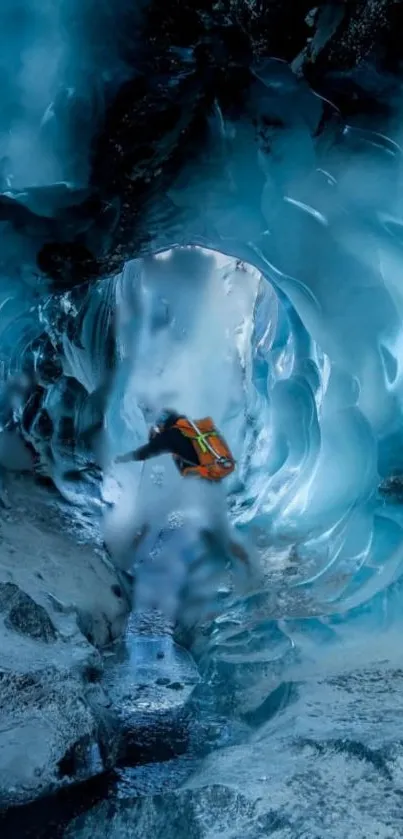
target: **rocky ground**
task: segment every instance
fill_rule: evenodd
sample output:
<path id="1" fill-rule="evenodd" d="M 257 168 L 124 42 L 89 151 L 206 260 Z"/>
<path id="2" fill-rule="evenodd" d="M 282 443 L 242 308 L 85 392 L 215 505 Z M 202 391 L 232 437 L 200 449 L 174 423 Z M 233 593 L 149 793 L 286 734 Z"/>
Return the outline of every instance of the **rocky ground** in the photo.
<path id="1" fill-rule="evenodd" d="M 87 544 L 78 544 L 72 536 L 51 492 L 25 476 L 8 480 L 8 507 L 0 510 L 0 808 L 12 803 L 26 802 L 66 784 L 100 773 L 110 759 L 101 722 L 102 690 L 98 684 L 103 665 L 100 651 L 120 636 L 125 628 L 129 605 L 129 598 L 114 570 L 97 550 Z"/>
<path id="2" fill-rule="evenodd" d="M 344 646 L 327 665 L 324 657 L 317 672 L 305 666 L 296 672 L 290 700 L 273 718 L 250 732 L 243 744 L 223 748 L 208 757 L 192 776 L 174 791 L 161 789 L 151 794 L 129 789 L 117 800 L 106 800 L 73 822 L 66 834 L 69 839 L 118 839 L 135 835 L 183 839 L 190 836 L 199 839 L 241 839 L 267 839 L 397 839 L 402 836 L 402 743 L 397 736 L 402 712 L 402 670 L 384 659 L 380 650 L 374 649 L 374 662 L 353 666 Z M 353 658 L 368 659 L 372 652 L 361 647 Z M 385 653 L 396 639 L 384 637 Z M 372 637 L 375 649 L 378 640 Z"/>
<path id="3" fill-rule="evenodd" d="M 170 783 L 171 769 L 164 769 L 177 755 L 184 755 L 184 776 L 188 752 L 197 750 L 198 734 L 189 729 L 188 703 L 200 676 L 189 654 L 175 644 L 165 622 L 137 614 L 127 623 L 133 600 L 129 576 L 116 572 L 104 554 L 94 522 L 87 522 L 62 501 L 56 491 L 27 475 L 7 475 L 0 499 L 0 836 L 43 837 L 56 839 L 74 814 L 91 806 L 91 802 L 109 796 L 121 772 L 129 772 L 129 787 L 133 788 L 133 773 L 140 772 L 141 783 L 147 782 L 149 765 L 161 766 Z M 158 781 L 151 772 L 153 789 Z"/>

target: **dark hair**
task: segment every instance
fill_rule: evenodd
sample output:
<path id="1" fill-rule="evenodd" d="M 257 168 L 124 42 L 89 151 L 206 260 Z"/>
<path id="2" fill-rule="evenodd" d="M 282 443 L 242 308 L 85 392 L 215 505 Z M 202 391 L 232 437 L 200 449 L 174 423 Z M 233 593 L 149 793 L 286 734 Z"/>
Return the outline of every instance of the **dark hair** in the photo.
<path id="1" fill-rule="evenodd" d="M 159 426 L 164 426 L 172 424 L 177 421 L 181 415 L 176 411 L 172 409 L 163 409 L 159 414 L 154 425 Z"/>

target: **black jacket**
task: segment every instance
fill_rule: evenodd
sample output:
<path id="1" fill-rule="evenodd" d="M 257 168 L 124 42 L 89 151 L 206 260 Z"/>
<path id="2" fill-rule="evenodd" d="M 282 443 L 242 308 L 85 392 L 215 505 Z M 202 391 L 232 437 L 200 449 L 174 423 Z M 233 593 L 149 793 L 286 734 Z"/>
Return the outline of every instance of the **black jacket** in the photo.
<path id="1" fill-rule="evenodd" d="M 144 461 L 164 453 L 170 453 L 176 456 L 186 464 L 198 465 L 199 461 L 195 450 L 190 440 L 184 436 L 180 430 L 173 426 L 181 416 L 173 413 L 165 422 L 162 430 L 149 439 L 148 443 L 140 447 L 133 452 L 133 460 L 138 461 Z M 181 465 L 177 463 L 179 470 Z"/>

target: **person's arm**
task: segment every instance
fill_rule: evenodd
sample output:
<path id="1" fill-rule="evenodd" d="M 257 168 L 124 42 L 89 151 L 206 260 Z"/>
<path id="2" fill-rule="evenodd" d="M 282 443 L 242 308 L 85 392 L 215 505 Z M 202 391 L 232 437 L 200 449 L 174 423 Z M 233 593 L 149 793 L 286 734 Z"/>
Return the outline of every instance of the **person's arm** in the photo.
<path id="1" fill-rule="evenodd" d="M 132 461 L 144 461 L 148 459 L 171 450 L 170 442 L 165 432 L 164 431 L 151 438 L 148 443 L 124 455 L 119 456 L 115 459 L 117 463 L 126 463 Z"/>

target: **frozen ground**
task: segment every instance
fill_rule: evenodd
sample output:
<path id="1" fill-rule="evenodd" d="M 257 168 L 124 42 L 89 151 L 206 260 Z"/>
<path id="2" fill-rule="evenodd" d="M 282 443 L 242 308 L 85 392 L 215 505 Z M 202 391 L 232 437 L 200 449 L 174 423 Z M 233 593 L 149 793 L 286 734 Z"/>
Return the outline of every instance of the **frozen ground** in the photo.
<path id="1" fill-rule="evenodd" d="M 290 682 L 281 686 L 284 703 L 270 721 L 251 726 L 243 744 L 215 751 L 194 774 L 175 791 L 136 788 L 136 782 L 117 800 L 106 801 L 72 824 L 66 835 L 71 839 L 148 837 L 172 839 L 267 839 L 400 839 L 403 834 L 402 798 L 403 792 L 403 746 L 396 733 L 400 729 L 403 710 L 402 676 L 398 651 L 394 664 L 390 656 L 391 643 L 399 651 L 400 639 L 387 634 L 380 638 L 371 637 L 371 645 L 361 636 L 358 642 L 335 649 L 331 658 L 323 649 L 316 659 L 289 672 Z"/>
<path id="2" fill-rule="evenodd" d="M 97 731 L 97 711 L 91 700 L 91 683 L 102 666 L 99 650 L 120 636 L 125 626 L 129 601 L 113 569 L 103 559 L 101 553 L 85 543 L 80 544 L 69 534 L 66 523 L 52 493 L 25 476 L 8 481 L 9 509 L 1 508 L 0 516 L 0 806 L 13 801 L 27 801 L 73 779 L 63 770 L 63 759 L 77 749 L 81 752 L 81 768 L 70 770 L 71 776 L 87 777 L 102 770 Z"/>

